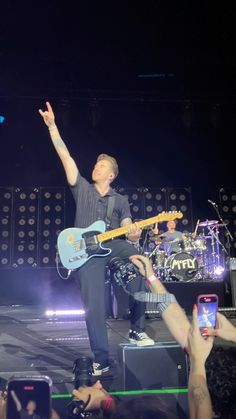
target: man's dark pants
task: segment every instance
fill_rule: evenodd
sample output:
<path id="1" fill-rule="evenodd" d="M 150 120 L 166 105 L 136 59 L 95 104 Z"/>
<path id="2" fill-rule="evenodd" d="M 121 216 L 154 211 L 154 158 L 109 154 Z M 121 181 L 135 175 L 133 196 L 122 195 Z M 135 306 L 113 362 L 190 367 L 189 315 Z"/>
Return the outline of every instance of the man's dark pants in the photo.
<path id="1" fill-rule="evenodd" d="M 106 266 L 113 257 L 119 257 L 127 261 L 129 257 L 138 253 L 137 249 L 132 245 L 121 239 L 117 239 L 104 243 L 103 247 L 110 248 L 112 251 L 110 255 L 103 257 L 93 257 L 82 266 L 78 271 L 79 284 L 81 292 L 81 296 L 86 313 L 86 323 L 92 352 L 94 353 L 95 361 L 104 366 L 108 364 L 108 351 L 109 353 L 106 320 L 105 293 L 105 276 Z M 131 329 L 138 331 L 143 331 L 145 327 L 145 303 L 136 302 L 131 296 L 129 300 L 130 308 L 130 315 Z M 141 275 L 137 275 L 137 277 L 128 284 L 128 289 L 132 294 L 135 292 L 145 290 L 145 280 Z"/>

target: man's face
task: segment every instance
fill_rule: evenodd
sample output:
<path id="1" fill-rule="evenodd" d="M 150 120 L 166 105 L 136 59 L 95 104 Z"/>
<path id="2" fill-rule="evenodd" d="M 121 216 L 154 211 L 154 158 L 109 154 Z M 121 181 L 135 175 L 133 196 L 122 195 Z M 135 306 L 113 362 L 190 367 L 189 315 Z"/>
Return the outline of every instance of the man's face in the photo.
<path id="1" fill-rule="evenodd" d="M 92 174 L 92 180 L 95 182 L 103 181 L 107 181 L 107 180 L 111 182 L 114 178 L 114 174 L 113 170 L 112 165 L 109 160 L 106 160 L 105 159 L 98 161 L 95 165 Z"/>
<path id="2" fill-rule="evenodd" d="M 175 230 L 175 226 L 176 227 L 175 221 L 169 221 L 167 224 L 168 231 L 169 230 Z"/>
<path id="3" fill-rule="evenodd" d="M 30 400 L 27 404 L 27 408 L 26 406 L 27 411 L 29 411 L 34 412 L 36 409 L 36 403 L 32 400 Z"/>

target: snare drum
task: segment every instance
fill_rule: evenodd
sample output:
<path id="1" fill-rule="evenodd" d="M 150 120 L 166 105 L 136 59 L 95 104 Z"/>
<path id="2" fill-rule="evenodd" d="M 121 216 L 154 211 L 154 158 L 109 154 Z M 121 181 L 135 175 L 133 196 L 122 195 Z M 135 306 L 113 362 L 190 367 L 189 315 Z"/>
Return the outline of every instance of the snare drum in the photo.
<path id="1" fill-rule="evenodd" d="M 198 268 L 198 263 L 196 259 L 192 254 L 185 252 L 180 252 L 182 253 L 177 253 L 170 256 L 167 260 L 165 266 L 167 272 L 168 270 L 168 277 L 173 277 L 181 281 L 190 281 L 193 279 L 197 272 Z"/>

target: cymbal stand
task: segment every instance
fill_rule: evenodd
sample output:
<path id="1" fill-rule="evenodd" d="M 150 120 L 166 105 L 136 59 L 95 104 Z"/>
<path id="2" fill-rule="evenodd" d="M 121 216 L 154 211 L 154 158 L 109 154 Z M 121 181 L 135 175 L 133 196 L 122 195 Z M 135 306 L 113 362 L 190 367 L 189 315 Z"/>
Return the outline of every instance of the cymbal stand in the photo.
<path id="1" fill-rule="evenodd" d="M 215 210 L 220 221 L 224 227 L 225 228 L 226 242 L 226 246 L 225 246 L 221 243 L 220 243 L 226 256 L 227 260 L 227 265 L 228 269 L 230 266 L 231 247 L 232 248 L 231 242 L 233 242 L 233 238 L 227 226 L 227 225 L 222 218 L 221 213 L 220 215 L 219 209 L 217 204 L 211 201 L 209 201 L 213 206 L 214 210 Z"/>
<path id="2" fill-rule="evenodd" d="M 220 240 L 219 237 L 219 232 L 217 224 L 216 226 L 210 227 L 208 226 L 209 233 L 211 236 L 211 258 L 212 256 L 211 265 L 213 269 L 212 273 L 214 277 L 216 274 L 215 270 L 219 267 L 225 268 L 224 267 L 225 265 L 223 256 L 221 261 L 220 254 L 220 246 L 227 255 L 227 252 L 223 244 Z M 216 229 L 214 232 L 214 228 Z"/>

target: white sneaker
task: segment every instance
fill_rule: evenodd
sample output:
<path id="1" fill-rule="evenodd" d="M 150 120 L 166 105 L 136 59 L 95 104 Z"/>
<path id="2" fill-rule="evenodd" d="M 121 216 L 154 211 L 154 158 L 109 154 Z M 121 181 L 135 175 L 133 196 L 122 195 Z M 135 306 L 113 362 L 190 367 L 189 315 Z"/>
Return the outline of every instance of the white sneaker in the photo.
<path id="1" fill-rule="evenodd" d="M 110 367 L 108 364 L 106 367 L 102 367 L 100 363 L 93 362 L 92 373 L 93 376 L 100 376 L 104 373 L 109 372 L 110 368 Z"/>
<path id="2" fill-rule="evenodd" d="M 138 346 L 151 346 L 155 344 L 154 340 L 149 337 L 145 332 L 138 332 L 134 330 L 130 330 L 129 333 L 129 340 L 130 342 L 135 344 Z"/>

